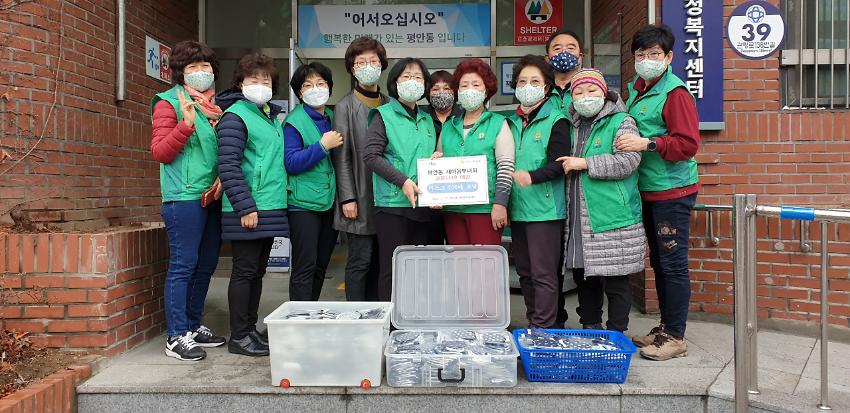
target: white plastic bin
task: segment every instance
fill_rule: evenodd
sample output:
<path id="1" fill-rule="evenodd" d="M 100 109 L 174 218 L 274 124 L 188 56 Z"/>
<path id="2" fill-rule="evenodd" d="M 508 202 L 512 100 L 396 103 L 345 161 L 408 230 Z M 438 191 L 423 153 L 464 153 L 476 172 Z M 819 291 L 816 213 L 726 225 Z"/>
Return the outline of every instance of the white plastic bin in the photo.
<path id="1" fill-rule="evenodd" d="M 510 305 L 507 252 L 500 246 L 401 246 L 394 251 L 393 286 L 392 300 L 395 306 L 392 316 L 393 325 L 400 329 L 391 334 L 385 352 L 388 385 L 396 387 L 514 387 L 517 382 L 517 358 L 519 354 L 510 333 L 505 330 L 510 322 Z M 497 352 L 471 350 L 456 354 L 434 353 L 434 344 L 448 342 L 456 337 L 473 336 L 472 343 L 486 336 L 491 341 L 504 343 L 504 348 Z M 405 337 L 417 337 L 418 343 L 402 350 Z"/>
<path id="2" fill-rule="evenodd" d="M 393 304 L 386 302 L 286 302 L 264 319 L 268 328 L 272 384 L 276 386 L 354 386 L 371 387 L 381 385 L 384 346 L 387 340 Z M 285 315 L 295 312 L 324 309 L 340 312 L 380 308 L 384 309 L 384 317 L 379 319 L 337 320 L 300 320 L 286 319 Z"/>

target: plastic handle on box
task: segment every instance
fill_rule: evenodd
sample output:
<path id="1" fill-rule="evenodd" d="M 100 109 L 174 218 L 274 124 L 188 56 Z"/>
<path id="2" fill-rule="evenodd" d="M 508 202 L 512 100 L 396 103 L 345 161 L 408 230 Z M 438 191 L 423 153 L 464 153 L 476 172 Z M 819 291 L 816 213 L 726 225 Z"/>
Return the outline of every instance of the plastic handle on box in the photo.
<path id="1" fill-rule="evenodd" d="M 461 377 L 458 379 L 444 379 L 442 375 L 443 368 L 438 368 L 437 372 L 438 374 L 438 379 L 440 382 L 449 383 L 460 383 L 464 381 L 465 379 L 465 368 L 460 368 Z"/>

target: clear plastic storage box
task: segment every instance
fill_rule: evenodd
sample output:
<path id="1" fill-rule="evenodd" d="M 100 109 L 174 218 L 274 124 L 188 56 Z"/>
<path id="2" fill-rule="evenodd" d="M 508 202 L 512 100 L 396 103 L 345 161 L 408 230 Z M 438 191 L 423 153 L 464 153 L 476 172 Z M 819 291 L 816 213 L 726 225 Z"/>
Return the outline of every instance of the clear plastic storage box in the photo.
<path id="1" fill-rule="evenodd" d="M 507 252 L 500 246 L 403 246 L 395 250 L 394 257 L 392 300 L 395 306 L 392 316 L 393 325 L 400 329 L 391 333 L 385 352 L 388 385 L 396 387 L 439 387 L 452 386 L 475 387 L 514 387 L 517 382 L 517 362 L 518 352 L 511 334 L 505 330 L 510 322 L 510 305 Z"/>
<path id="2" fill-rule="evenodd" d="M 384 346 L 389 334 L 389 325 L 393 304 L 386 302 L 285 302 L 263 320 L 268 327 L 272 384 L 278 386 L 359 386 L 367 388 L 381 385 Z M 376 319 L 290 319 L 288 315 L 301 312 L 305 313 L 327 310 L 340 314 L 379 308 L 383 310 L 383 315 Z"/>

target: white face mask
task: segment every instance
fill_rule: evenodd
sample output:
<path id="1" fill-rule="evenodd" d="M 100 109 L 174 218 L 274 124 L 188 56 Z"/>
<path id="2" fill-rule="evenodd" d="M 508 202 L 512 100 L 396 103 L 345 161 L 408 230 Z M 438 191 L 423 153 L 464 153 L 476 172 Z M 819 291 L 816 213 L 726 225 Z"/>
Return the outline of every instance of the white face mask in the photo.
<path id="1" fill-rule="evenodd" d="M 545 97 L 545 88 L 542 86 L 535 86 L 527 83 L 526 85 L 518 87 L 515 91 L 515 95 L 522 105 L 526 107 L 530 107 L 537 103 Z"/>
<path id="2" fill-rule="evenodd" d="M 371 65 L 367 65 L 367 66 L 359 68 L 355 68 L 354 75 L 358 81 L 362 84 L 367 86 L 371 86 L 375 84 L 379 81 L 381 74 L 381 67 L 375 67 Z"/>
<path id="3" fill-rule="evenodd" d="M 638 75 L 645 80 L 652 80 L 661 76 L 667 69 L 667 63 L 663 60 L 653 60 L 647 58 L 643 60 L 635 63 L 635 68 Z"/>
<path id="4" fill-rule="evenodd" d="M 400 99 L 410 103 L 414 103 L 421 99 L 424 94 L 424 83 L 413 79 L 411 79 L 406 81 L 397 83 L 397 90 Z"/>
<path id="5" fill-rule="evenodd" d="M 268 86 L 262 85 L 254 84 L 252 85 L 243 85 L 242 90 L 244 97 L 253 103 L 259 106 L 267 103 L 272 97 L 272 88 Z"/>
<path id="6" fill-rule="evenodd" d="M 486 93 L 477 89 L 470 88 L 462 91 L 458 94 L 458 101 L 461 105 L 466 111 L 472 111 L 477 109 L 481 107 L 486 97 Z"/>
<path id="7" fill-rule="evenodd" d="M 328 88 L 323 88 L 313 87 L 302 93 L 302 101 L 309 106 L 313 108 L 317 108 L 322 106 L 326 104 L 329 99 L 330 93 Z"/>
<path id="8" fill-rule="evenodd" d="M 577 113 L 583 117 L 588 118 L 592 118 L 599 114 L 605 103 L 605 97 L 589 96 L 573 101 L 573 105 Z"/>
<path id="9" fill-rule="evenodd" d="M 202 71 L 198 71 L 184 75 L 184 81 L 185 85 L 199 92 L 203 92 L 209 89 L 213 84 L 215 79 L 213 73 L 201 70 Z"/>

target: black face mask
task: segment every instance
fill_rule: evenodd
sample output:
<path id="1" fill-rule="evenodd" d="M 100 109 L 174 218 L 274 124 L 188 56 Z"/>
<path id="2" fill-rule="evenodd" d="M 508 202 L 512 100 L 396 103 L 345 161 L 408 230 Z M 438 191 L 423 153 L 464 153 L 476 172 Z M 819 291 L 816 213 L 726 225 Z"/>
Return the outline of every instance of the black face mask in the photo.
<path id="1" fill-rule="evenodd" d="M 439 111 L 443 111 L 447 110 L 453 106 L 454 102 L 454 93 L 452 92 L 441 91 L 430 95 L 430 104 L 434 109 Z"/>

